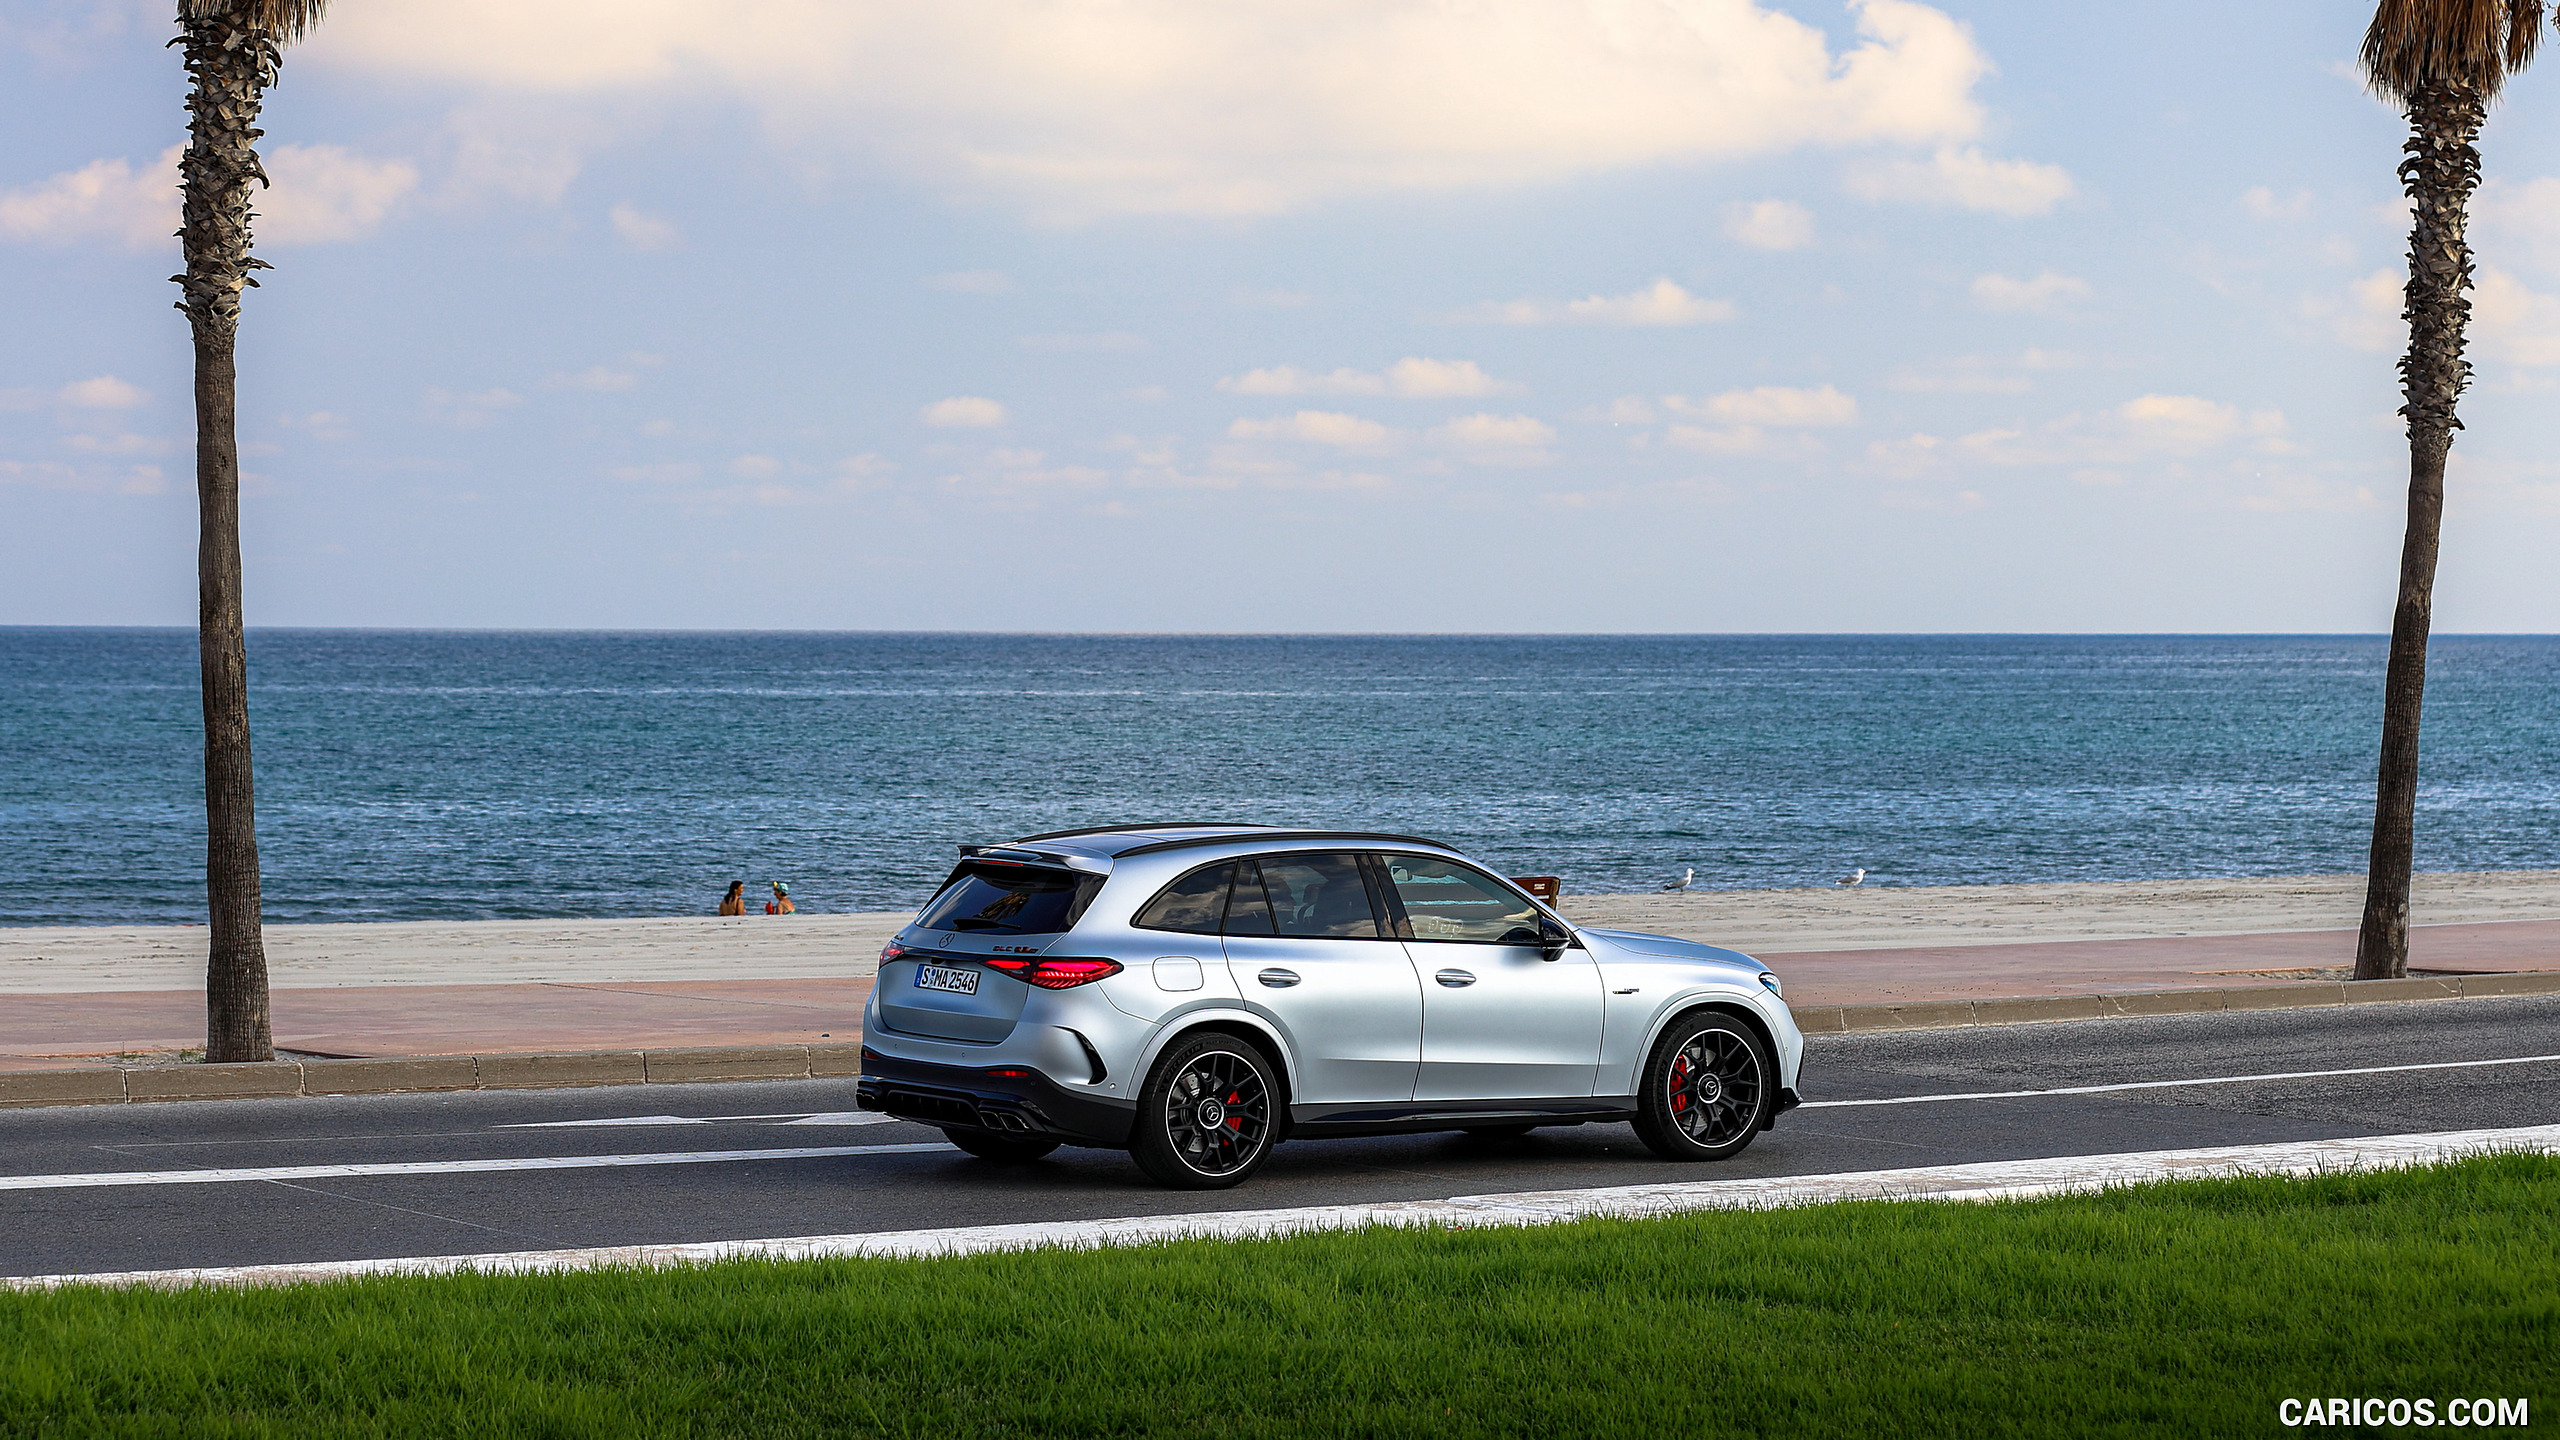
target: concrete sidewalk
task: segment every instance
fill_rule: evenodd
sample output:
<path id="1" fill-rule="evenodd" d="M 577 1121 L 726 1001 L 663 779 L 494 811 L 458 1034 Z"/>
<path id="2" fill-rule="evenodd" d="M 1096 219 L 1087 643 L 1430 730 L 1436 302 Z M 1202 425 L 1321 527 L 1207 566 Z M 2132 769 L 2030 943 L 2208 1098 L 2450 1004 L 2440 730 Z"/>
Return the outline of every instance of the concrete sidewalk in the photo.
<path id="1" fill-rule="evenodd" d="M 273 995 L 273 1034 L 278 1050 L 300 1056 L 340 1058 L 721 1047 L 834 1046 L 858 1043 L 871 977 L 823 977 L 278 988 Z M 2351 930 L 1857 949 L 1768 956 L 1799 1014 L 1863 1007 L 1964 1007 L 2010 999 L 2200 992 L 2266 996 L 2246 1004 L 2285 1005 L 2282 991 L 2335 995 L 2354 954 Z M 194 989 L 0 995 L 0 1072 L 114 1064 L 201 1047 L 204 997 Z M 2456 976 L 2560 969 L 2560 919 L 2415 927 L 2413 976 Z"/>

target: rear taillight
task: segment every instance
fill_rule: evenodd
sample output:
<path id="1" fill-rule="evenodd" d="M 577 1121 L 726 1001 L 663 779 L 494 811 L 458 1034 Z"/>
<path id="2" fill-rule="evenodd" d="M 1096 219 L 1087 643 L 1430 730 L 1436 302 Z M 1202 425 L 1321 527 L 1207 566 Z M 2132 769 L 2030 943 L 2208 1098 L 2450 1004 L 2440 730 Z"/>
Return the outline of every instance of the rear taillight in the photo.
<path id="1" fill-rule="evenodd" d="M 1105 979 L 1120 972 L 1123 968 L 1118 962 L 1105 959 L 1038 959 L 1007 957 L 986 957 L 982 963 L 1034 986 L 1052 990 L 1063 990 Z"/>
<path id="2" fill-rule="evenodd" d="M 878 963 L 884 965 L 911 952 L 904 946 L 893 939 L 885 944 L 878 958 Z"/>

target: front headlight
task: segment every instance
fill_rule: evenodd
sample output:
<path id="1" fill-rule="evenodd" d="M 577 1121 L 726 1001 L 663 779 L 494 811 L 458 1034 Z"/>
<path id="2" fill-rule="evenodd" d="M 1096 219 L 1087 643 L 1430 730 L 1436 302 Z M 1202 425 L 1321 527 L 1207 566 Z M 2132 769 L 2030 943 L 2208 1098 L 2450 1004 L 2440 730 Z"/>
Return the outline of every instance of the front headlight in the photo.
<path id="1" fill-rule="evenodd" d="M 1774 995 L 1783 999 L 1783 989 L 1780 980 L 1774 973 L 1762 972 L 1759 977 L 1760 982 Z"/>

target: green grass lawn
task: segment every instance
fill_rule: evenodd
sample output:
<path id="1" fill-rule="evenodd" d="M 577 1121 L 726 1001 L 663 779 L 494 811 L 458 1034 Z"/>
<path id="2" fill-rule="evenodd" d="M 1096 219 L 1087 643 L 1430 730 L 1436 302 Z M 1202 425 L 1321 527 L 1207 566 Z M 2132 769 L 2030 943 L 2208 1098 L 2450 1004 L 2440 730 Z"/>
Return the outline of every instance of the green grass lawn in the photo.
<path id="1" fill-rule="evenodd" d="M 1533 1435 L 2275 1434 L 2283 1396 L 2529 1396 L 2540 1429 L 2560 1422 L 2560 1158 L 2505 1155 L 2415 1171 L 2166 1184 L 2093 1196 L 1995 1204 L 1875 1203 L 1514 1229 L 1367 1232 L 929 1261 L 738 1262 L 681 1271 L 367 1280 L 287 1289 L 0 1294 L 0 1434 L 185 1435 Z"/>

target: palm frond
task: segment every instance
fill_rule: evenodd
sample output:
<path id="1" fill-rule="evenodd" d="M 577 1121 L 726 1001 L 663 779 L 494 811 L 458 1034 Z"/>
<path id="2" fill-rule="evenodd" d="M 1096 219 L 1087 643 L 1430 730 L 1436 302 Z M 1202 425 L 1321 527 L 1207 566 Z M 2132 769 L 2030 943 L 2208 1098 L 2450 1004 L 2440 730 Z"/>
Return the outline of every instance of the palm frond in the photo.
<path id="1" fill-rule="evenodd" d="M 2363 42 L 2359 62 L 2369 85 L 2379 95 L 2403 106 L 2424 86 L 2461 83 L 2477 90 L 2484 102 L 2495 97 L 2507 78 L 2530 64 L 2538 48 L 2545 12 L 2545 0 L 2381 0 Z"/>
<path id="2" fill-rule="evenodd" d="M 180 0 L 180 14 L 185 17 L 229 16 L 247 21 L 285 43 L 297 41 L 319 25 L 329 0 Z"/>

